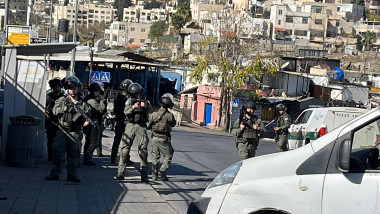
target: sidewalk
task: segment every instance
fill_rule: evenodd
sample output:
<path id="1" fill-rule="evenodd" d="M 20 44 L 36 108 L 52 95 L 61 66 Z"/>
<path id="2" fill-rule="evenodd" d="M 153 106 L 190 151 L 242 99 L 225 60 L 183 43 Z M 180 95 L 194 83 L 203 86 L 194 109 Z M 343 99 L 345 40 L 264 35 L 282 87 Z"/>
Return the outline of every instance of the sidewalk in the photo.
<path id="1" fill-rule="evenodd" d="M 105 156 L 101 158 L 94 156 L 94 160 L 98 166 L 87 166 L 81 165 L 78 171 L 78 177 L 83 181 L 79 184 L 66 181 L 66 167 L 60 175 L 60 181 L 47 181 L 43 178 L 50 173 L 52 163 L 44 160 L 37 161 L 35 168 L 17 168 L 0 165 L 0 214 L 15 213 L 21 214 L 28 213 L 53 213 L 64 214 L 68 213 L 73 214 L 77 213 L 82 214 L 87 213 L 92 214 L 117 213 L 130 214 L 163 213 L 168 214 L 177 213 L 152 187 L 150 183 L 141 183 L 139 172 L 132 166 L 127 168 L 125 181 L 119 182 L 114 181 L 113 178 L 117 171 L 117 165 L 110 165 L 110 152 L 113 140 L 113 136 L 103 137 L 103 153 Z M 137 153 L 135 145 L 133 146 L 131 156 L 136 157 Z M 1 197 L 6 197 L 6 200 L 1 200 Z M 138 161 L 134 157 L 132 161 Z"/>

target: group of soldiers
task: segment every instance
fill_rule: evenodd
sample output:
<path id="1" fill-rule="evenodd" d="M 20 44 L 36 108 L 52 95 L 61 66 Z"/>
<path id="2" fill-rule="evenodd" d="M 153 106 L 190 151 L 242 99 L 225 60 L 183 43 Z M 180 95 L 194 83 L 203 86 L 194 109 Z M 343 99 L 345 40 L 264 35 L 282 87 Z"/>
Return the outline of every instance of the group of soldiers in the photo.
<path id="1" fill-rule="evenodd" d="M 266 128 L 262 122 L 254 113 L 257 108 L 255 102 L 249 101 L 243 110 L 241 115 L 235 122 L 233 126 L 233 133 L 237 136 L 236 141 L 236 146 L 241 160 L 247 159 L 255 156 L 256 152 L 259 142 L 259 138 L 265 134 Z M 277 126 L 273 128 L 276 134 L 275 140 L 277 143 L 277 151 L 280 152 L 288 150 L 287 146 L 288 142 L 288 129 L 291 124 L 291 120 L 290 116 L 286 112 L 286 106 L 283 104 L 277 104 L 276 109 L 280 115 L 277 119 Z"/>
<path id="2" fill-rule="evenodd" d="M 96 149 L 98 157 L 102 157 L 102 147 L 103 117 L 106 112 L 107 103 L 105 97 L 104 85 L 98 82 L 92 83 L 88 88 L 88 95 L 84 96 L 81 83 L 76 76 L 68 76 L 62 80 L 56 77 L 48 82 L 51 89 L 47 94 L 46 108 L 45 112 L 48 154 L 48 160 L 53 162 L 51 173 L 44 178 L 48 180 L 59 180 L 63 160 L 66 153 L 67 163 L 67 181 L 80 183 L 77 173 L 82 145 L 83 133 L 85 137 L 83 164 L 91 167 L 97 164 L 91 159 Z M 114 109 L 116 120 L 115 135 L 111 153 L 111 163 L 115 165 L 120 142 L 122 141 L 118 171 L 114 179 L 123 180 L 126 167 L 130 159 L 130 151 L 135 138 L 138 142 L 138 152 L 140 159 L 141 182 L 149 182 L 147 169 L 148 141 L 147 129 L 152 130 L 152 180 L 160 179 L 168 181 L 166 174 L 172 159 L 174 151 L 171 144 L 171 132 L 176 123 L 174 116 L 168 109 L 174 107 L 173 98 L 169 93 L 159 99 L 161 108 L 152 113 L 153 108 L 147 100 L 143 98 L 143 89 L 141 85 L 126 78 L 120 85 L 120 91 L 114 103 Z M 161 168 L 158 168 L 161 154 L 164 158 Z"/>

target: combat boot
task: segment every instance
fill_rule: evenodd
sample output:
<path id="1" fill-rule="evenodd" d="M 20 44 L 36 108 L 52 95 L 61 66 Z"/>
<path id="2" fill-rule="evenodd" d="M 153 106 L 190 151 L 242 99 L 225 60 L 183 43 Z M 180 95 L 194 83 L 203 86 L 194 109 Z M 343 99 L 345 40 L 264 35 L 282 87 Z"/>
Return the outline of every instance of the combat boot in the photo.
<path id="1" fill-rule="evenodd" d="M 124 174 L 122 173 L 118 173 L 115 177 L 114 175 L 114 180 L 120 180 L 118 181 L 123 180 L 124 180 Z"/>
<path id="2" fill-rule="evenodd" d="M 168 177 L 165 175 L 167 174 L 161 171 L 159 173 L 162 180 L 164 181 L 168 181 Z"/>
<path id="3" fill-rule="evenodd" d="M 144 182 L 149 182 L 149 179 L 147 175 L 141 175 L 141 181 Z"/>
<path id="4" fill-rule="evenodd" d="M 83 161 L 83 165 L 92 166 L 96 166 L 96 163 L 94 161 L 90 160 L 86 161 Z"/>
<path id="5" fill-rule="evenodd" d="M 152 180 L 155 181 L 157 180 L 158 176 L 158 165 L 152 165 Z"/>
<path id="6" fill-rule="evenodd" d="M 67 181 L 78 183 L 81 183 L 81 181 L 78 177 L 74 176 L 67 176 Z"/>
<path id="7" fill-rule="evenodd" d="M 50 174 L 50 175 L 45 176 L 45 180 L 54 181 L 55 181 L 59 180 L 59 176 L 57 175 Z"/>

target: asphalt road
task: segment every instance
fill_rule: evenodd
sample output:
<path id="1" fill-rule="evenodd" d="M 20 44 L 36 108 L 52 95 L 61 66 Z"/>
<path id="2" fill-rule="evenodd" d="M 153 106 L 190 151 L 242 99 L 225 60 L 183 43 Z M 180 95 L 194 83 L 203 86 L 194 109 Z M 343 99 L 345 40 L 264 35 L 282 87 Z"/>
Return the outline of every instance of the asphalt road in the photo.
<path id="1" fill-rule="evenodd" d="M 151 183 L 157 192 L 175 209 L 180 213 L 185 213 L 190 202 L 200 197 L 207 185 L 224 169 L 240 160 L 237 151 L 234 141 L 235 137 L 231 135 L 203 129 L 204 128 L 192 128 L 181 127 L 173 129 L 172 138 L 172 143 L 175 151 L 172 163 L 168 172 L 169 182 L 165 182 L 159 181 Z M 276 152 L 276 147 L 274 141 L 270 139 L 261 139 L 258 149 L 257 155 L 261 155 Z"/>

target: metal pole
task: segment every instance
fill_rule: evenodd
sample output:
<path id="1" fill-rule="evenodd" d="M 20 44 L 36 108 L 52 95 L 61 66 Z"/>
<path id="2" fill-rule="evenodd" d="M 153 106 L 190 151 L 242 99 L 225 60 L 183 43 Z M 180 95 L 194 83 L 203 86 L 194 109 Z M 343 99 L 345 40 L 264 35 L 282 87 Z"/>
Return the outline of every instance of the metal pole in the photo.
<path id="1" fill-rule="evenodd" d="M 91 35 L 91 39 L 90 54 L 90 63 L 89 78 L 88 86 L 92 85 L 91 84 L 91 73 L 93 70 L 93 49 L 94 45 L 95 33 L 92 32 Z"/>
<path id="2" fill-rule="evenodd" d="M 52 4 L 52 0 L 50 3 L 50 16 L 49 25 L 48 32 L 47 43 L 51 43 L 51 34 L 52 18 L 52 9 L 53 5 Z M 48 68 L 50 72 L 50 54 L 48 54 L 47 59 L 47 70 Z"/>
<path id="3" fill-rule="evenodd" d="M 75 17 L 74 21 L 73 38 L 73 42 L 76 43 L 77 41 L 77 27 L 78 11 L 78 0 L 76 0 L 75 7 Z M 72 75 L 74 74 L 75 66 L 75 61 L 76 49 L 75 47 L 72 51 L 71 66 L 70 71 L 70 75 Z"/>

